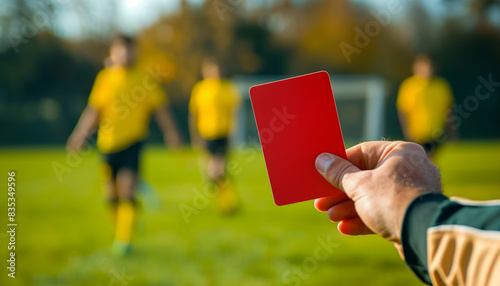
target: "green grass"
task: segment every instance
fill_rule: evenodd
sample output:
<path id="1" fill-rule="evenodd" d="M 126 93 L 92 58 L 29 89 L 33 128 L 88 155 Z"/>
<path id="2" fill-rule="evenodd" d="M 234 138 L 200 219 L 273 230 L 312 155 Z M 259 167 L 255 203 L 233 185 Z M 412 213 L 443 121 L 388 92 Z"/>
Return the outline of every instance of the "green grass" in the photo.
<path id="1" fill-rule="evenodd" d="M 0 285 L 300 285 L 422 285 L 401 260 L 391 244 L 375 236 L 350 237 L 339 234 L 324 213 L 316 212 L 311 201 L 283 207 L 274 206 L 262 155 L 253 149 L 236 150 L 232 156 L 233 166 L 239 173 L 235 178 L 240 196 L 244 204 L 242 212 L 231 218 L 220 217 L 213 201 L 186 221 L 179 210 L 179 205 L 193 206 L 194 189 L 202 190 L 203 184 L 196 154 L 191 149 L 172 154 L 159 147 L 146 148 L 143 164 L 143 177 L 154 188 L 159 199 L 159 207 L 146 203 L 141 217 L 132 255 L 122 259 L 112 256 L 109 249 L 112 242 L 111 224 L 104 203 L 99 172 L 99 155 L 95 152 L 74 161 L 66 161 L 66 153 L 60 149 L 0 149 L 0 181 L 7 182 L 7 170 L 16 170 L 17 188 L 16 279 L 9 278 L 6 271 L 7 239 L 3 230 L 0 234 Z M 473 199 L 491 199 L 500 197 L 500 142 L 486 143 L 464 143 L 445 146 L 437 162 L 443 173 L 445 194 L 463 196 Z M 314 259 L 315 249 L 321 245 L 318 240 L 332 240 L 332 251 L 324 261 Z M 53 162 L 64 164 L 73 163 L 72 172 L 65 174 L 62 181 L 58 180 L 52 167 Z M 0 197 L 2 221 L 7 222 L 6 207 L 6 186 Z M 295 268 L 302 269 L 302 276 L 286 275 Z"/>

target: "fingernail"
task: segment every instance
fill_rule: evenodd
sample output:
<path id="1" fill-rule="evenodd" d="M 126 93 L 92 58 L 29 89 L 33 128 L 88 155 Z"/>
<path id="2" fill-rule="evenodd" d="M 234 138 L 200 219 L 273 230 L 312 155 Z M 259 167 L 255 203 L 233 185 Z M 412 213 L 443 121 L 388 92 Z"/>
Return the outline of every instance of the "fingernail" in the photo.
<path id="1" fill-rule="evenodd" d="M 322 153 L 316 158 L 316 162 L 315 162 L 317 170 L 323 175 L 325 174 L 331 164 L 334 162 L 335 158 L 332 154 L 326 153 Z"/>

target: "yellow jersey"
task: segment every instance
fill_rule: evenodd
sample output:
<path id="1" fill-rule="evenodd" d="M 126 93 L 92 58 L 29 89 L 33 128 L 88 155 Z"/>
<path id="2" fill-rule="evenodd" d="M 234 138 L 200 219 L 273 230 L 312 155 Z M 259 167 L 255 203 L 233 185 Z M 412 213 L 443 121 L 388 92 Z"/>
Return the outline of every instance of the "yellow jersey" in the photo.
<path id="1" fill-rule="evenodd" d="M 189 105 L 189 109 L 192 114 L 196 116 L 197 120 L 196 124 L 199 134 L 204 138 L 208 140 L 213 140 L 228 137 L 233 129 L 235 123 L 233 118 L 241 100 L 240 94 L 237 86 L 230 81 L 219 79 L 204 79 L 196 84 L 193 88 Z"/>
<path id="2" fill-rule="evenodd" d="M 134 68 L 110 67 L 102 70 L 98 73 L 88 100 L 88 104 L 99 111 L 99 126 L 97 140 L 97 146 L 100 151 L 104 153 L 114 153 L 122 150 L 139 141 L 143 140 L 147 136 L 149 122 L 153 111 L 166 104 L 167 98 L 161 85 L 155 81 L 153 76 L 140 69 Z"/>
<path id="3" fill-rule="evenodd" d="M 453 102 L 453 96 L 449 85 L 444 79 L 438 78 L 427 79 L 416 76 L 412 76 L 403 81 L 400 87 L 397 99 L 397 107 L 399 111 L 406 115 L 407 121 L 407 125 L 410 135 L 416 143 L 423 143 L 437 140 L 444 132 L 448 113 L 452 106 Z"/>

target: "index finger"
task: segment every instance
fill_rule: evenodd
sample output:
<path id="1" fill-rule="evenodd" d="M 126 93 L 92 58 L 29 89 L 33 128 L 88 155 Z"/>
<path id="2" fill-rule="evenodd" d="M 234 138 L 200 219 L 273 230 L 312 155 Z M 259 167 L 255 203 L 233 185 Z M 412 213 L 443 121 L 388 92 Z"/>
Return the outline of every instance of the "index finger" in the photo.
<path id="1" fill-rule="evenodd" d="M 362 170 L 370 170 L 376 168 L 377 166 L 386 156 L 391 151 L 397 146 L 404 142 L 400 141 L 373 141 L 371 142 L 367 142 L 361 143 L 350 148 L 346 150 L 346 154 L 349 161 L 357 167 Z"/>

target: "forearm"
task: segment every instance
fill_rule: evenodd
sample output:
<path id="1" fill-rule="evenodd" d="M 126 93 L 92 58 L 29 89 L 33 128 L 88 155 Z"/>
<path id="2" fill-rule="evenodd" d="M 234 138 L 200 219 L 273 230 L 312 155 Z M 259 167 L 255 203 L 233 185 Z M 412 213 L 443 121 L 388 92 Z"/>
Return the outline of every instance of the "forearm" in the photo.
<path id="1" fill-rule="evenodd" d="M 402 130 L 404 136 L 406 140 L 410 140 L 411 142 L 411 136 L 408 129 L 407 117 L 406 114 L 400 111 L 398 111 L 398 116 L 399 120 Z"/>
<path id="2" fill-rule="evenodd" d="M 154 116 L 156 122 L 164 137 L 164 141 L 172 147 L 178 147 L 180 144 L 180 139 L 176 125 L 172 115 L 168 106 L 164 105 L 155 111 Z"/>
<path id="3" fill-rule="evenodd" d="M 202 139 L 198 131 L 196 121 L 197 123 L 197 119 L 196 116 L 190 113 L 189 116 L 188 120 L 189 128 L 189 132 L 191 140 L 192 145 L 199 145 Z"/>
<path id="4" fill-rule="evenodd" d="M 90 106 L 87 106 L 80 117 L 80 118 L 72 133 L 76 135 L 77 134 L 86 138 L 87 138 L 94 133 L 98 126 L 99 120 L 99 111 L 94 108 Z"/>
<path id="5" fill-rule="evenodd" d="M 162 106 L 156 110 L 154 114 L 155 120 L 160 130 L 163 134 L 167 134 L 167 132 L 175 131 L 176 129 L 175 125 L 172 118 L 170 111 L 167 106 Z"/>
<path id="6" fill-rule="evenodd" d="M 88 138 L 94 133 L 98 125 L 99 121 L 99 111 L 91 106 L 87 106 L 80 117 L 80 118 L 72 133 L 68 139 L 67 146 L 68 150 L 76 151 L 80 149 Z"/>
<path id="7" fill-rule="evenodd" d="M 457 140 L 458 138 L 458 129 L 456 123 L 454 123 L 455 121 L 455 116 L 453 111 L 451 111 L 447 114 L 446 125 L 446 132 L 450 140 Z"/>
<path id="8" fill-rule="evenodd" d="M 446 285 L 452 281 L 456 281 L 460 285 L 491 285 L 495 281 L 500 281 L 500 260 L 494 259 L 500 255 L 500 202 L 496 205 L 490 202 L 489 206 L 479 205 L 475 202 L 464 204 L 439 194 L 425 194 L 414 200 L 409 206 L 404 219 L 401 237 L 405 258 L 408 265 L 423 281 L 437 285 Z"/>

